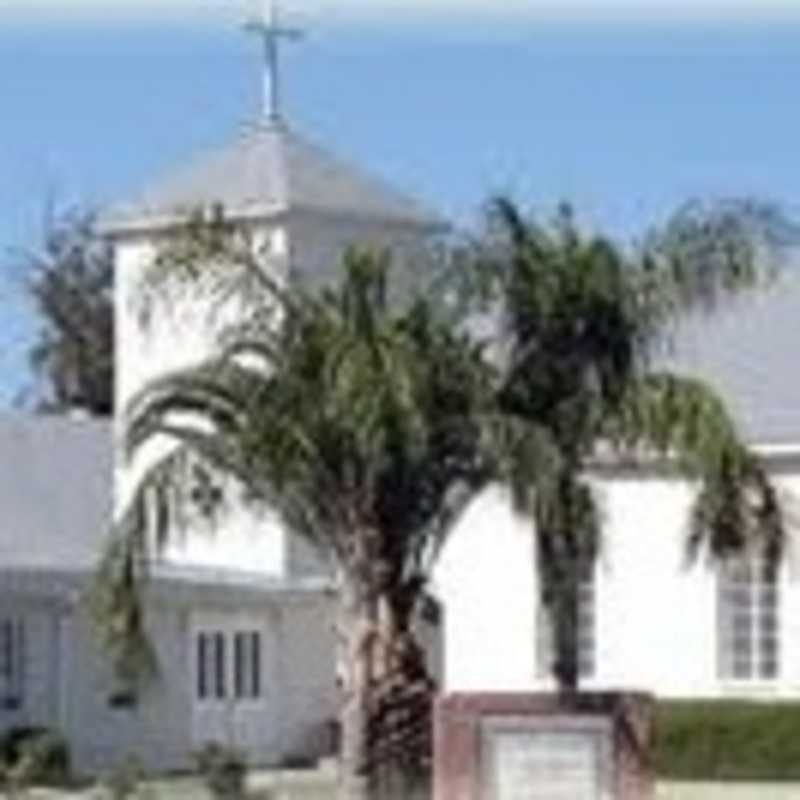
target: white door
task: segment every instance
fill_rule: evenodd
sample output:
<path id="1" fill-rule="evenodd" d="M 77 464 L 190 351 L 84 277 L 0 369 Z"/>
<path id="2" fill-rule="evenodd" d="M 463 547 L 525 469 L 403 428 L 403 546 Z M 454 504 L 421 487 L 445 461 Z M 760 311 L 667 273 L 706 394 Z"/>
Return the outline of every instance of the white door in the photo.
<path id="1" fill-rule="evenodd" d="M 255 762 L 267 759 L 275 746 L 278 719 L 274 702 L 275 696 L 268 683 L 271 671 L 268 667 L 268 627 L 265 619 L 232 614 L 198 615 L 190 629 L 190 662 L 192 666 L 193 727 L 193 743 L 197 749 L 212 741 L 246 751 Z"/>

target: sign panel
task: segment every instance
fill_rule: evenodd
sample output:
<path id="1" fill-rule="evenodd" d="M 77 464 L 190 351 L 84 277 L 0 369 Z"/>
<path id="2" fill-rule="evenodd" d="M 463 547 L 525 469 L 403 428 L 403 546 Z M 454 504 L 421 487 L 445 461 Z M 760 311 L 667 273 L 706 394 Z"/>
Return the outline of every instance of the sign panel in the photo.
<path id="1" fill-rule="evenodd" d="M 485 800 L 602 800 L 607 797 L 609 738 L 608 732 L 589 725 L 570 727 L 559 725 L 548 727 L 546 719 L 541 719 L 538 726 L 528 725 L 524 726 L 487 725 L 483 733 L 481 765 Z"/>

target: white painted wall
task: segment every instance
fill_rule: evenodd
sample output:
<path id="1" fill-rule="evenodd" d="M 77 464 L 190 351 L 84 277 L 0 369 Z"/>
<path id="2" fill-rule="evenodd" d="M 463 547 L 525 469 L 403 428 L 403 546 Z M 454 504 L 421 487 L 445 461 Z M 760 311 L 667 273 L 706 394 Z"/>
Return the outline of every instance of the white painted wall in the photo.
<path id="1" fill-rule="evenodd" d="M 168 280 L 150 293 L 152 304 L 143 303 L 143 278 L 152 268 L 153 260 L 167 243 L 166 239 L 136 235 L 115 240 L 116 401 L 118 410 L 123 411 L 132 396 L 153 379 L 167 372 L 200 362 L 213 351 L 218 334 L 225 326 L 239 317 L 242 306 L 235 297 L 221 304 L 213 283 L 201 280 L 179 284 Z M 279 281 L 285 277 L 289 252 L 288 234 L 284 225 L 276 223 L 253 232 L 253 246 L 259 257 Z"/>
<path id="2" fill-rule="evenodd" d="M 62 619 L 64 648 L 62 662 L 65 694 L 63 698 L 60 725 L 70 744 L 74 767 L 79 774 L 104 771 L 135 755 L 148 769 L 159 770 L 191 767 L 190 689 L 186 648 L 187 634 L 187 616 L 180 608 L 168 603 L 151 607 L 148 617 L 149 634 L 155 647 L 159 663 L 163 668 L 156 679 L 141 690 L 137 706 L 130 708 L 112 708 L 108 702 L 112 692 L 118 688 L 108 659 L 92 633 L 85 609 L 77 605 Z"/>
<path id="3" fill-rule="evenodd" d="M 688 515 L 694 490 L 685 481 L 664 475 L 647 477 L 640 475 L 597 478 L 596 489 L 604 519 L 604 539 L 596 574 L 596 676 L 584 682 L 584 687 L 641 689 L 669 697 L 715 696 L 800 697 L 800 574 L 796 536 L 792 540 L 780 577 L 781 677 L 766 683 L 724 680 L 717 677 L 717 589 L 714 568 L 705 560 L 687 566 L 685 550 Z M 436 589 L 445 606 L 445 690 L 532 690 L 552 687 L 551 681 L 537 679 L 535 654 L 537 586 L 531 523 L 514 518 L 504 492 L 492 488 L 474 503 L 449 540 L 435 574 Z M 774 478 L 781 491 L 789 518 L 800 492 L 800 469 L 777 469 Z"/>
<path id="4" fill-rule="evenodd" d="M 325 725 L 339 715 L 339 692 L 336 681 L 335 597 L 329 593 L 323 593 L 302 602 L 291 602 L 281 605 L 278 632 L 278 664 L 281 701 L 279 709 L 280 721 L 278 744 L 282 756 L 321 755 L 326 745 Z"/>
<path id="5" fill-rule="evenodd" d="M 247 597 L 234 591 L 192 589 L 180 600 L 169 591 L 154 598 L 148 608 L 148 626 L 160 667 L 158 676 L 141 689 L 137 705 L 131 708 L 114 708 L 109 705 L 110 694 L 117 687 L 109 664 L 93 636 L 81 605 L 62 615 L 62 683 L 65 689 L 57 716 L 53 707 L 55 681 L 38 681 L 52 709 L 48 716 L 32 712 L 22 720 L 51 725 L 68 736 L 77 773 L 100 772 L 134 755 L 150 770 L 186 769 L 193 765 L 193 754 L 210 740 L 244 749 L 252 765 L 278 764 L 286 755 L 315 757 L 324 743 L 322 733 L 325 723 L 336 716 L 338 710 L 335 678 L 331 596 L 328 592 L 264 593 Z M 195 635 L 198 629 L 214 630 L 258 629 L 262 636 L 262 698 L 258 701 L 202 703 L 196 698 Z M 39 667 L 54 664 L 51 658 L 40 658 Z"/>
<path id="6" fill-rule="evenodd" d="M 122 436 L 124 413 L 131 399 L 154 379 L 169 372 L 199 363 L 213 353 L 219 332 L 241 313 L 241 305 L 234 298 L 220 306 L 217 295 L 207 286 L 189 287 L 166 286 L 158 291 L 147 318 L 143 321 L 142 279 L 161 245 L 146 237 L 120 239 L 116 244 L 116 302 L 117 335 L 116 339 L 118 439 Z M 272 514 L 247 509 L 238 500 L 236 488 L 228 482 L 228 499 L 233 499 L 217 519 L 210 521 L 188 513 L 187 524 L 174 531 L 161 555 L 166 562 L 225 569 L 240 569 L 277 576 L 287 574 L 288 562 L 285 533 Z M 133 464 L 127 463 L 118 448 L 116 484 L 117 508 L 121 510 L 146 467 L 170 451 L 173 445 L 167 438 L 151 440 L 141 451 Z M 285 271 L 288 246 L 285 229 L 278 224 L 264 229 L 256 239 L 269 247 L 267 257 L 279 275 Z"/>
<path id="7" fill-rule="evenodd" d="M 535 656 L 532 623 L 535 613 L 535 580 L 533 539 L 529 524 L 513 516 L 508 495 L 501 488 L 491 488 L 474 502 L 452 535 L 442 554 L 434 576 L 434 590 L 444 607 L 444 686 L 446 690 L 478 691 L 492 688 L 529 689 L 535 670 Z"/>

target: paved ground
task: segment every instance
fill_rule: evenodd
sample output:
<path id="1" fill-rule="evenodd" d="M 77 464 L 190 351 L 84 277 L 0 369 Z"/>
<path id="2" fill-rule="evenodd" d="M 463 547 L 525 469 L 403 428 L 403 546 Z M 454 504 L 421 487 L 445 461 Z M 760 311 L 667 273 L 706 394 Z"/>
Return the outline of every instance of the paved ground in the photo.
<path id="1" fill-rule="evenodd" d="M 800 783 L 662 783 L 657 786 L 657 800 L 800 800 Z M 334 800 L 334 777 L 330 772 L 324 773 L 307 771 L 297 772 L 270 772 L 257 772 L 249 777 L 250 799 L 255 800 Z M 174 778 L 148 784 L 133 800 L 209 800 L 209 796 L 196 778 Z M 107 796 L 90 789 L 77 792 L 67 792 L 43 789 L 30 791 L 30 800 L 105 800 Z"/>
<path id="2" fill-rule="evenodd" d="M 273 771 L 253 772 L 248 779 L 248 800 L 334 800 L 335 774 L 329 771 L 304 771 Z M 205 789 L 200 779 L 193 777 L 176 777 L 149 782 L 141 787 L 138 794 L 130 800 L 210 800 L 210 796 Z M 31 789 L 25 800 L 106 800 L 108 794 L 96 787 L 70 791 L 51 789 Z M 0 798 L 6 797 L 0 792 Z"/>

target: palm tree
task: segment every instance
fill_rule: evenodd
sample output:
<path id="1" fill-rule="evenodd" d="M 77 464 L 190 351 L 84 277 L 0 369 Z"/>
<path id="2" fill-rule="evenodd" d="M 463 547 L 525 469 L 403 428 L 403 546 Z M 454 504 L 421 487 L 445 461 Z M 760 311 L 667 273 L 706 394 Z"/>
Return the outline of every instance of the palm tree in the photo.
<path id="1" fill-rule="evenodd" d="M 711 310 L 733 292 L 755 287 L 764 275 L 763 260 L 772 245 L 770 220 L 781 220 L 759 205 L 724 204 L 710 208 L 688 204 L 637 253 L 626 253 L 601 236 L 581 235 L 569 208 L 562 207 L 554 225 L 548 228 L 524 218 L 515 204 L 502 198 L 493 204 L 490 232 L 478 249 L 480 284 L 500 316 L 499 335 L 504 355 L 497 403 L 502 414 L 522 417 L 543 431 L 555 453 L 553 472 L 547 480 L 514 482 L 516 507 L 534 519 L 542 603 L 553 625 L 554 650 L 553 673 L 560 688 L 568 693 L 578 688 L 579 584 L 587 564 L 593 564 L 600 538 L 600 516 L 586 477 L 598 459 L 666 458 L 701 486 L 695 502 L 689 547 L 693 555 L 705 544 L 712 555 L 723 558 L 748 546 L 762 547 L 773 565 L 780 555 L 784 524 L 775 494 L 762 466 L 742 443 L 721 399 L 705 383 L 659 368 L 656 356 L 681 314 Z"/>
<path id="2" fill-rule="evenodd" d="M 225 262 L 244 264 L 262 290 L 262 299 L 242 321 L 223 332 L 218 353 L 205 364 L 157 379 L 132 401 L 127 414 L 126 443 L 130 457 L 155 436 L 171 436 L 177 447 L 147 470 L 122 518 L 98 579 L 96 611 L 123 667 L 137 651 L 131 641 L 145 642 L 141 587 L 151 556 L 147 520 L 155 520 L 157 540 L 169 534 L 170 483 L 176 466 L 188 451 L 213 468 L 238 479 L 252 497 L 276 510 L 290 530 L 330 555 L 337 570 L 345 681 L 342 726 L 343 798 L 376 797 L 376 726 L 381 727 L 372 698 L 373 689 L 391 674 L 418 679 L 424 661 L 411 633 L 438 550 L 464 505 L 492 478 L 506 469 L 493 440 L 501 425 L 494 410 L 495 375 L 474 340 L 448 323 L 423 296 L 394 306 L 389 301 L 388 258 L 377 254 L 351 252 L 346 258 L 342 280 L 319 291 L 278 286 L 255 264 L 250 247 L 236 249 L 225 234 L 218 239 L 206 229 L 190 235 L 186 251 L 176 246 L 168 256 L 174 270 L 195 262 L 198 252 L 225 254 Z"/>
<path id="3" fill-rule="evenodd" d="M 695 518 L 697 544 L 708 535 L 716 552 L 758 536 L 778 548 L 781 516 L 760 466 L 744 449 L 719 400 L 702 384 L 648 371 L 650 349 L 677 309 L 714 301 L 723 290 L 750 283 L 750 248 L 727 234 L 720 239 L 731 259 L 714 262 L 715 251 L 702 257 L 703 274 L 692 268 L 686 247 L 709 240 L 702 230 L 653 242 L 639 261 L 627 258 L 602 238 L 582 238 L 567 215 L 553 233 L 526 222 L 509 202 L 496 206 L 499 227 L 466 262 L 467 284 L 486 288 L 491 308 L 502 307 L 502 348 L 486 347 L 460 313 L 453 319 L 431 293 L 390 302 L 388 259 L 374 254 L 350 252 L 340 281 L 322 289 L 278 285 L 263 269 L 247 236 L 220 219 L 191 226 L 165 253 L 143 285 L 168 276 L 195 281 L 202 271 L 232 286 L 245 276 L 252 301 L 241 321 L 222 334 L 217 354 L 202 365 L 155 380 L 127 409 L 127 447 L 131 458 L 155 436 L 171 436 L 176 447 L 146 470 L 120 520 L 97 580 L 97 616 L 119 663 L 128 668 L 146 637 L 141 591 L 153 555 L 150 545 L 169 535 L 170 488 L 187 452 L 240 481 L 253 498 L 274 507 L 290 530 L 324 550 L 336 564 L 346 683 L 342 717 L 342 796 L 351 800 L 379 797 L 370 734 L 375 731 L 374 686 L 393 670 L 415 676 L 422 661 L 410 630 L 438 552 L 464 506 L 492 480 L 510 484 L 517 507 L 535 519 L 545 598 L 556 620 L 556 673 L 563 688 L 575 688 L 576 588 L 579 562 L 595 552 L 600 528 L 584 475 L 602 444 L 629 453 L 646 444 L 678 458 L 681 466 L 705 481 Z M 474 293 L 468 293 L 467 316 L 475 312 Z"/>

